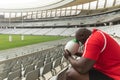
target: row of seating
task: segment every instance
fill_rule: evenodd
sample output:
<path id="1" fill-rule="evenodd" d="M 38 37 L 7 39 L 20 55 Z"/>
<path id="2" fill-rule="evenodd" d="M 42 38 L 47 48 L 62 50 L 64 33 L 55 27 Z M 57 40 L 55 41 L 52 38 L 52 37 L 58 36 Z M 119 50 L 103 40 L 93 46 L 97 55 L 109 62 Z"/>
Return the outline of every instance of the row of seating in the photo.
<path id="1" fill-rule="evenodd" d="M 11 72 L 9 73 L 7 78 L 3 79 L 6 80 L 37 80 L 35 79 L 43 80 L 47 80 L 51 79 L 54 75 L 58 75 L 56 74 L 61 71 L 63 68 L 62 69 L 63 65 L 62 64 L 61 66 L 62 62 L 64 62 L 63 59 L 61 63 L 61 58 L 57 58 L 59 59 L 54 60 L 56 61 L 50 62 L 46 64 L 40 68 L 38 68 L 34 69 L 33 65 L 30 65 L 25 68 L 25 71 L 23 75 L 22 73 L 24 72 L 20 69 L 16 70 L 17 71 Z"/>
<path id="2" fill-rule="evenodd" d="M 39 27 L 42 26 L 40 27 L 48 26 L 46 27 L 57 26 L 62 26 L 77 25 L 83 25 L 83 24 L 85 25 L 90 24 L 94 24 L 108 22 L 113 21 L 117 19 L 119 20 L 120 12 L 119 10 L 115 11 L 114 11 L 107 13 L 95 15 L 87 16 L 86 15 L 83 11 L 84 15 L 83 16 L 79 16 L 79 15 L 75 17 L 71 16 L 73 17 L 69 17 L 55 18 L 51 18 L 49 19 L 48 17 L 48 20 L 36 21 L 32 20 L 34 21 L 31 20 L 31 22 L 23 21 L 23 24 L 20 20 L 19 24 L 18 22 L 12 22 L 14 23 L 10 22 L 12 23 L 7 22 L 1 23 L 0 26 L 4 28 L 5 27 L 33 27 L 31 28 L 35 27 Z M 82 15 L 81 13 L 80 15 Z"/>
<path id="3" fill-rule="evenodd" d="M 62 53 L 63 55 L 63 46 L 59 46 L 59 47 L 52 48 L 47 50 L 41 51 L 27 55 L 21 57 L 17 57 L 17 58 L 5 61 L 4 60 L 1 64 L 0 62 L 0 80 L 13 80 L 14 77 L 16 79 L 14 80 L 18 80 L 19 77 L 21 80 L 34 80 L 33 78 L 35 77 L 33 76 L 30 77 L 34 77 L 30 79 L 26 79 L 29 78 L 29 76 L 33 73 L 37 74 L 36 76 L 39 75 L 39 78 L 41 78 L 41 80 L 44 79 L 44 75 L 42 74 L 46 74 L 46 73 L 51 70 L 51 77 L 56 74 L 62 69 L 66 66 L 67 66 L 67 64 L 63 64 L 65 61 L 66 63 L 66 61 L 63 56 Z M 47 80 L 46 77 L 45 80 Z M 58 67 L 57 69 L 55 68 Z M 38 74 L 37 73 L 35 72 L 38 72 Z M 32 71 L 34 72 L 31 72 Z M 32 73 L 29 73 L 30 72 Z"/>
<path id="4" fill-rule="evenodd" d="M 39 29 L 0 29 L 0 33 L 3 34 L 17 34 L 32 35 L 52 35 L 67 36 L 74 36 L 75 35 L 75 31 L 76 31 L 80 28 L 41 28 Z M 120 25 L 112 25 L 110 26 L 105 26 L 101 27 L 103 26 L 99 27 L 87 27 L 87 28 L 92 30 L 94 28 L 100 29 L 112 35 L 114 34 L 115 35 L 120 37 L 120 31 L 119 33 Z"/>

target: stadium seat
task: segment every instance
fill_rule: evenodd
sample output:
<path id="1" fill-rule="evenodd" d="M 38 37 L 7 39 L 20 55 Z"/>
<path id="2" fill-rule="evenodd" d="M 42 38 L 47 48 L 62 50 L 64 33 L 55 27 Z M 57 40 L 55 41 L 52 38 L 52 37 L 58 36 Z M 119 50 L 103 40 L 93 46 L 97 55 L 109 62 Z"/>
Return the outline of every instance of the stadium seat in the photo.
<path id="1" fill-rule="evenodd" d="M 30 65 L 31 65 L 31 61 L 27 62 L 24 62 L 23 65 L 23 69 L 24 71 L 26 67 Z"/>
<path id="2" fill-rule="evenodd" d="M 27 73 L 25 79 L 26 80 L 37 80 L 35 79 L 40 80 L 39 77 L 40 73 L 40 69 L 35 69 L 37 70 L 33 70 Z"/>
<path id="3" fill-rule="evenodd" d="M 65 66 L 66 68 L 69 64 L 69 63 L 64 57 L 63 55 L 61 62 L 62 63 L 61 66 L 62 70 Z"/>
<path id="4" fill-rule="evenodd" d="M 62 57 L 60 57 L 54 61 L 53 64 L 54 75 L 56 75 L 61 69 L 61 61 Z"/>
<path id="5" fill-rule="evenodd" d="M 22 74 L 21 76 L 21 70 L 16 70 L 18 71 L 11 72 L 9 73 L 7 78 L 3 80 L 12 80 L 17 77 L 21 78 Z"/>
<path id="6" fill-rule="evenodd" d="M 65 73 L 68 69 L 68 67 L 66 67 L 62 70 L 56 75 L 49 79 L 50 80 L 66 80 L 65 77 Z"/>
<path id="7" fill-rule="evenodd" d="M 11 70 L 13 72 L 17 70 L 21 69 L 21 64 L 15 64 Z"/>
<path id="8" fill-rule="evenodd" d="M 53 76 L 52 68 L 53 62 L 50 62 L 46 64 L 45 63 L 44 68 L 43 66 L 40 70 L 40 80 L 47 80 L 51 77 Z"/>
<path id="9" fill-rule="evenodd" d="M 51 57 L 47 57 L 44 63 L 45 64 L 49 63 L 50 61 L 51 63 Z"/>
<path id="10" fill-rule="evenodd" d="M 10 70 L 5 70 L 2 72 L 0 72 L 0 77 L 3 79 L 7 78 L 8 74 L 9 74 Z"/>
<path id="11" fill-rule="evenodd" d="M 35 66 L 33 65 L 28 65 L 25 69 L 24 74 L 23 72 L 24 76 L 25 77 L 27 73 L 35 69 Z"/>
<path id="12" fill-rule="evenodd" d="M 44 66 L 44 61 L 40 61 L 36 64 L 36 68 L 40 68 Z"/>

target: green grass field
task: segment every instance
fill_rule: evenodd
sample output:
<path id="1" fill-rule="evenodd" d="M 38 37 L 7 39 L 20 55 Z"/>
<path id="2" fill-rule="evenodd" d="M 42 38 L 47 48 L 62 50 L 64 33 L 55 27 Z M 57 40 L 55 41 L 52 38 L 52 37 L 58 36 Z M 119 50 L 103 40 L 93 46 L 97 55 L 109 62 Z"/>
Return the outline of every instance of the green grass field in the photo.
<path id="1" fill-rule="evenodd" d="M 26 35 L 25 34 L 24 39 L 22 42 L 21 37 L 20 35 L 12 35 L 12 42 L 9 42 L 9 35 L 0 35 L 0 50 L 3 50 L 12 48 L 24 46 L 33 44 L 45 42 L 50 41 L 57 40 L 65 38 L 66 37 L 56 36 L 38 36 Z"/>

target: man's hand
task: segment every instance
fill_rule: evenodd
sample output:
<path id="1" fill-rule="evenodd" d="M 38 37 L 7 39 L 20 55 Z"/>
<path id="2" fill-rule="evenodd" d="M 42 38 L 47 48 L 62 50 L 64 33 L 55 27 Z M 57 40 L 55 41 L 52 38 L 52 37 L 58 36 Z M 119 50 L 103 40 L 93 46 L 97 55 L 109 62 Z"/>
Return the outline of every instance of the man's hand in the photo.
<path id="1" fill-rule="evenodd" d="M 81 57 L 83 53 L 82 52 L 79 52 L 75 53 L 76 56 Z"/>
<path id="2" fill-rule="evenodd" d="M 68 60 L 69 57 L 71 57 L 71 53 L 66 49 L 65 51 L 64 49 L 64 57 Z"/>

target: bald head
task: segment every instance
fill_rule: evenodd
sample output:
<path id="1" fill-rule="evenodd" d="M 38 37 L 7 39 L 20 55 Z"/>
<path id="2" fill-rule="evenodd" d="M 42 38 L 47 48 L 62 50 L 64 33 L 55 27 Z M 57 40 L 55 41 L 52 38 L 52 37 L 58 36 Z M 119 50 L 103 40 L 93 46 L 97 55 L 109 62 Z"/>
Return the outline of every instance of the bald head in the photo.
<path id="1" fill-rule="evenodd" d="M 83 29 L 78 29 L 76 32 L 75 36 L 77 40 L 79 40 L 83 45 L 85 42 L 91 34 L 91 31 L 85 28 L 81 28 Z"/>

